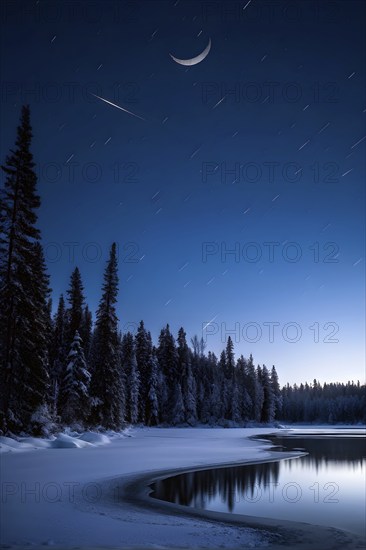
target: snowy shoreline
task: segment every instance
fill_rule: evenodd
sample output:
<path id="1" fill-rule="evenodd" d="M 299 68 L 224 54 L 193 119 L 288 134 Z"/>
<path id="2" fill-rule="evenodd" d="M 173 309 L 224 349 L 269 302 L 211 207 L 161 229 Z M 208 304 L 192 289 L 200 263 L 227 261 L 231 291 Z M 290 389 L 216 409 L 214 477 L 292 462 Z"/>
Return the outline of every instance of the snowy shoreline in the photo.
<path id="1" fill-rule="evenodd" d="M 1 454 L 2 490 L 2 524 L 1 545 L 13 548 L 51 545 L 55 548 L 153 548 L 215 548 L 260 547 L 281 548 L 292 540 L 292 547 L 307 548 L 362 548 L 362 541 L 355 535 L 331 528 L 319 527 L 307 524 L 196 510 L 159 501 L 148 496 L 150 482 L 180 472 L 223 466 L 273 461 L 298 456 L 303 453 L 277 453 L 269 451 L 270 443 L 248 438 L 253 435 L 262 435 L 279 431 L 274 428 L 221 429 L 193 428 L 135 428 L 129 433 L 129 437 L 113 438 L 110 444 L 101 446 L 89 445 L 83 448 L 46 448 L 39 452 L 10 452 Z M 57 490 L 62 491 L 57 499 Z M 26 488 L 22 494 L 22 483 Z"/>
<path id="2" fill-rule="evenodd" d="M 180 474 L 237 465 L 245 465 L 275 462 L 286 459 L 295 459 L 307 454 L 299 452 L 274 452 L 266 453 L 271 455 L 269 458 L 235 462 L 215 464 L 191 468 L 182 468 L 157 472 L 156 475 L 148 474 L 141 476 L 137 476 L 127 481 L 123 481 L 118 487 L 123 502 L 133 503 L 151 510 L 155 510 L 168 514 L 175 514 L 195 518 L 204 518 L 210 521 L 226 523 L 238 527 L 257 530 L 263 534 L 267 540 L 269 548 L 273 550 L 282 549 L 290 544 L 294 547 L 304 550 L 318 548 L 323 550 L 339 548 L 365 548 L 362 538 L 352 533 L 331 527 L 306 523 L 231 513 L 219 512 L 195 508 L 159 500 L 150 496 L 152 491 L 151 485 L 156 482 Z"/>

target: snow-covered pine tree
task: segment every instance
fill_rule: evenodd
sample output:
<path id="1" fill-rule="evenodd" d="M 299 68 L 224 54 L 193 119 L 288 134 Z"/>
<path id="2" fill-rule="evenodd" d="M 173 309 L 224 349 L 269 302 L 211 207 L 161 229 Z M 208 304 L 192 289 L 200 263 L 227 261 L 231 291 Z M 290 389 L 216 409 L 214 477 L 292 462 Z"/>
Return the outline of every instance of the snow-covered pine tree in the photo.
<path id="1" fill-rule="evenodd" d="M 138 328 L 135 338 L 135 343 L 136 357 L 139 374 L 140 382 L 139 416 L 140 421 L 143 422 L 150 417 L 148 393 L 149 391 L 149 385 L 150 369 L 152 353 L 152 346 L 151 335 L 146 331 L 143 320 L 141 321 Z"/>
<path id="2" fill-rule="evenodd" d="M 261 365 L 257 365 L 256 371 L 256 375 L 254 405 L 254 410 L 255 414 L 254 419 L 257 422 L 262 422 L 262 412 L 264 400 L 264 390 L 262 378 L 262 370 L 260 366 Z"/>
<path id="3" fill-rule="evenodd" d="M 47 342 L 48 374 L 50 379 L 50 357 L 52 345 L 53 329 L 53 325 L 52 310 L 53 306 L 51 297 L 48 297 L 46 307 L 46 322 L 47 328 L 46 332 L 47 338 Z M 48 274 L 47 273 L 47 270 L 42 246 L 40 244 L 40 256 L 43 263 L 44 273 Z M 49 284 L 50 280 L 47 274 L 46 288 L 46 295 L 51 293 L 51 288 L 50 290 Z"/>
<path id="4" fill-rule="evenodd" d="M 29 106 L 23 106 L 14 150 L 10 152 L 2 168 L 6 176 L 4 187 L 1 191 L 0 202 L 0 417 L 0 429 L 16 433 L 32 430 L 32 415 L 46 406 L 48 387 L 48 339 L 49 323 L 44 312 L 48 297 L 48 281 L 40 246 L 40 233 L 36 226 L 37 218 L 36 212 L 40 205 L 40 200 L 36 190 L 37 177 L 34 169 L 35 165 L 30 148 L 32 137 Z M 40 425 L 38 420 L 33 428 L 37 431 Z"/>
<path id="5" fill-rule="evenodd" d="M 59 299 L 57 311 L 54 318 L 50 349 L 50 356 L 49 360 L 50 364 L 50 381 L 51 387 L 50 391 L 51 403 L 51 408 L 53 416 L 55 416 L 57 412 L 57 405 L 58 395 L 61 377 L 66 361 L 67 353 L 65 339 L 65 330 L 66 316 L 65 303 L 63 295 L 62 293 Z"/>
<path id="6" fill-rule="evenodd" d="M 196 403 L 197 388 L 195 378 L 192 371 L 192 366 L 189 364 L 187 376 L 186 391 L 184 397 L 185 419 L 188 424 L 192 426 L 196 425 L 197 419 L 197 401 Z"/>
<path id="7" fill-rule="evenodd" d="M 86 304 L 82 312 L 82 317 L 80 327 L 80 335 L 83 343 L 83 347 L 86 360 L 88 364 L 88 362 L 91 344 L 92 336 L 92 314 L 89 308 Z"/>
<path id="8" fill-rule="evenodd" d="M 133 349 L 131 356 L 129 369 L 130 373 L 129 378 L 129 390 L 128 399 L 129 403 L 130 419 L 129 419 L 132 424 L 136 424 L 139 420 L 139 409 L 140 387 L 140 377 L 138 368 L 137 364 L 136 355 L 135 349 Z"/>
<path id="9" fill-rule="evenodd" d="M 256 371 L 252 354 L 250 354 L 249 358 L 245 364 L 245 381 L 246 387 L 249 397 L 251 401 L 251 406 L 249 412 L 249 420 L 257 420 L 257 407 L 256 403 L 257 393 L 257 387 L 258 385 L 257 380 Z M 260 408 L 262 405 L 260 403 Z"/>
<path id="10" fill-rule="evenodd" d="M 185 419 L 185 415 L 183 397 L 180 383 L 177 383 L 174 389 L 173 403 L 171 421 L 172 424 L 175 425 L 182 423 Z"/>
<path id="11" fill-rule="evenodd" d="M 177 348 L 178 364 L 177 369 L 178 379 L 181 381 L 185 379 L 187 375 L 187 369 L 190 362 L 190 351 L 186 341 L 186 334 L 182 326 L 178 331 L 177 342 Z"/>
<path id="12" fill-rule="evenodd" d="M 267 368 L 264 364 L 260 370 L 258 370 L 259 376 L 263 390 L 263 402 L 261 414 L 261 421 L 266 423 L 273 422 L 275 414 L 275 399 L 272 390 L 270 380 L 270 376 Z"/>
<path id="13" fill-rule="evenodd" d="M 123 366 L 122 340 L 122 335 L 121 331 L 118 331 L 118 359 L 120 383 L 121 390 L 120 395 L 120 410 L 121 418 L 126 419 L 126 376 Z"/>
<path id="14" fill-rule="evenodd" d="M 234 371 L 235 367 L 234 352 L 234 346 L 230 335 L 227 340 L 227 344 L 225 350 L 221 352 L 220 358 L 219 367 L 223 374 L 222 383 L 223 414 L 225 419 L 232 419 L 233 415 L 233 401 L 235 384 L 234 381 Z M 237 410 L 236 415 L 240 413 Z"/>
<path id="15" fill-rule="evenodd" d="M 222 411 L 222 384 L 223 374 L 217 363 L 217 359 L 214 353 L 209 351 L 205 360 L 205 368 L 206 374 L 205 376 L 209 378 L 209 411 L 210 417 L 209 422 L 212 424 L 216 424 L 218 420 L 221 420 L 223 416 Z"/>
<path id="16" fill-rule="evenodd" d="M 270 384 L 274 398 L 275 404 L 275 411 L 274 418 L 277 419 L 281 417 L 282 407 L 282 397 L 280 388 L 278 378 L 277 372 L 275 367 L 273 364 L 271 371 L 270 380 Z"/>
<path id="17" fill-rule="evenodd" d="M 95 329 L 93 339 L 91 394 L 93 399 L 91 416 L 91 420 L 94 425 L 101 425 L 108 429 L 120 429 L 124 420 L 121 407 L 121 401 L 123 392 L 120 363 L 120 352 L 118 334 L 118 322 L 115 305 L 117 301 L 118 289 L 117 256 L 116 244 L 113 242 L 104 275 L 104 283 L 102 289 L 102 295 L 96 316 Z"/>
<path id="18" fill-rule="evenodd" d="M 147 405 L 146 409 L 149 415 L 146 419 L 146 423 L 149 425 L 154 425 L 158 424 L 159 420 L 159 366 L 157 357 L 155 352 L 153 352 L 150 358 L 149 363 L 149 379 L 148 384 Z"/>
<path id="19" fill-rule="evenodd" d="M 122 383 L 123 396 L 124 406 L 124 416 L 127 421 L 130 421 L 131 415 L 129 397 L 130 393 L 131 363 L 132 355 L 134 351 L 134 335 L 130 332 L 128 332 L 122 336 L 120 349 L 121 349 L 120 353 L 121 357 L 120 366 L 120 375 Z"/>
<path id="20" fill-rule="evenodd" d="M 234 355 L 234 345 L 230 336 L 228 336 L 226 348 L 225 353 L 225 377 L 228 379 L 232 379 L 234 375 L 235 362 Z"/>
<path id="21" fill-rule="evenodd" d="M 239 389 L 238 384 L 236 380 L 234 380 L 233 383 L 232 401 L 231 414 L 232 420 L 237 423 L 238 423 L 242 420 L 241 409 L 241 405 Z"/>
<path id="22" fill-rule="evenodd" d="M 168 418 L 166 417 L 164 405 L 168 402 L 168 388 L 165 375 L 164 375 L 160 366 L 159 359 L 158 360 L 157 350 L 155 346 L 153 346 L 153 354 L 156 358 L 157 362 L 157 376 L 158 380 L 157 393 L 157 398 L 159 409 L 159 423 L 166 422 Z"/>
<path id="23" fill-rule="evenodd" d="M 236 368 L 238 388 L 239 388 L 239 393 L 240 407 L 242 419 L 245 423 L 250 420 L 251 414 L 252 402 L 248 392 L 248 383 L 246 370 L 247 366 L 247 362 L 242 354 L 238 359 Z"/>
<path id="24" fill-rule="evenodd" d="M 178 357 L 177 350 L 174 338 L 170 331 L 169 325 L 167 325 L 161 332 L 159 338 L 159 345 L 157 349 L 157 354 L 160 368 L 165 378 L 167 390 L 167 400 L 161 404 L 161 412 L 165 421 L 169 422 L 172 420 L 175 391 L 175 387 L 179 379 L 178 362 Z"/>
<path id="25" fill-rule="evenodd" d="M 191 425 L 195 424 L 197 419 L 196 396 L 196 386 L 192 371 L 192 363 L 191 356 L 192 354 L 188 346 L 186 339 L 186 334 L 182 326 L 179 330 L 177 339 L 178 345 L 177 351 L 178 355 L 178 359 L 179 381 L 180 381 L 184 407 L 184 418 L 187 423 Z"/>
<path id="26" fill-rule="evenodd" d="M 76 331 L 67 359 L 67 363 L 64 369 L 60 385 L 60 389 L 58 399 L 58 408 L 62 423 L 65 425 L 78 426 L 84 427 L 88 419 L 90 412 L 90 405 L 89 386 L 91 377 L 87 367 L 82 345 L 82 341 L 78 331 Z"/>
<path id="27" fill-rule="evenodd" d="M 222 415 L 224 419 L 231 419 L 232 388 L 231 368 L 228 367 L 227 362 L 227 354 L 225 350 L 223 350 L 220 355 L 218 367 L 221 374 L 221 387 L 222 409 Z"/>
<path id="28" fill-rule="evenodd" d="M 81 335 L 82 331 L 83 314 L 85 298 L 84 295 L 84 289 L 79 269 L 77 266 L 71 274 L 69 288 L 67 292 L 69 307 L 66 312 L 67 321 L 65 334 L 67 346 L 70 346 L 77 330 Z"/>
<path id="29" fill-rule="evenodd" d="M 221 377 L 221 373 L 217 372 L 211 387 L 210 405 L 211 421 L 214 424 L 223 419 L 223 413 L 222 392 L 222 383 L 223 377 Z"/>
<path id="30" fill-rule="evenodd" d="M 31 375 L 28 386 L 31 390 L 33 394 L 33 400 L 31 394 L 28 394 L 30 409 L 32 411 L 29 429 L 31 433 L 47 435 L 48 431 L 51 426 L 51 414 L 52 401 L 50 387 L 49 362 L 49 346 L 52 334 L 52 323 L 49 306 L 50 302 L 48 298 L 51 291 L 49 285 L 49 277 L 46 271 L 45 261 L 42 246 L 40 242 L 33 243 L 34 252 L 33 277 L 33 285 L 32 294 L 34 303 L 37 307 L 37 316 L 33 321 L 33 330 L 35 333 L 33 337 L 32 347 L 27 352 L 30 353 Z M 45 396 L 41 403 L 39 400 L 41 395 Z"/>
<path id="31" fill-rule="evenodd" d="M 212 414 L 211 389 L 212 387 L 210 381 L 205 382 L 201 381 L 198 386 L 197 395 L 197 402 L 201 402 L 200 409 L 200 413 L 199 418 L 200 422 L 204 423 L 208 423 L 212 422 L 213 418 Z"/>

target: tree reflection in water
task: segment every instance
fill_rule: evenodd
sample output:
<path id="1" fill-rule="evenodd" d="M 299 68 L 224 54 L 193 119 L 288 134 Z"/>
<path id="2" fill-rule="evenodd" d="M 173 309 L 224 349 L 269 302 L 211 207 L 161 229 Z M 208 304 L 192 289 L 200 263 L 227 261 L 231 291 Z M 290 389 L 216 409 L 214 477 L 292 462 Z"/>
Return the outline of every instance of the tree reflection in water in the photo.
<path id="1" fill-rule="evenodd" d="M 232 512 L 237 498 L 255 499 L 258 486 L 267 486 L 271 483 L 278 483 L 279 462 L 269 462 L 265 463 L 242 466 L 218 468 L 182 474 L 159 481 L 153 484 L 153 492 L 151 496 L 163 500 L 192 507 L 205 508 L 208 500 L 219 496 L 226 503 L 228 510 Z"/>
<path id="2" fill-rule="evenodd" d="M 214 498 L 220 498 L 226 505 L 228 511 L 232 512 L 237 501 L 242 500 L 256 502 L 256 492 L 277 484 L 281 467 L 289 471 L 294 467 L 306 470 L 313 469 L 317 472 L 321 468 L 327 469 L 336 466 L 346 466 L 355 469 L 362 466 L 366 453 L 364 437 L 320 436 L 308 435 L 304 437 L 271 436 L 267 438 L 275 445 L 282 446 L 285 452 L 301 448 L 310 454 L 296 460 L 296 465 L 292 459 L 275 462 L 259 463 L 251 465 L 224 467 L 180 474 L 157 482 L 152 485 L 153 491 L 151 497 L 179 504 L 204 509 Z"/>
<path id="3" fill-rule="evenodd" d="M 302 458 L 301 462 L 304 467 L 310 466 L 317 468 L 336 464 L 341 465 L 347 463 L 347 465 L 360 466 L 365 459 L 366 452 L 365 437 L 361 437 L 323 436 L 309 435 L 305 437 L 297 437 L 272 436 L 267 438 L 276 445 L 280 445 L 284 447 L 283 451 L 287 452 L 299 448 L 303 449 L 310 454 Z M 291 461 L 287 464 L 291 467 Z"/>

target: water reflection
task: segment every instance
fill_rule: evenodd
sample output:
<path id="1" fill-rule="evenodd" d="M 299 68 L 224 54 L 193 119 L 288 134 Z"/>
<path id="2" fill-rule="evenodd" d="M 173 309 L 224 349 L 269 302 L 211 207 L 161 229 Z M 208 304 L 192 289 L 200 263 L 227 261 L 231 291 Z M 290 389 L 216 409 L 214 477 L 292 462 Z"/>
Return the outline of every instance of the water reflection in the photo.
<path id="1" fill-rule="evenodd" d="M 366 457 L 366 445 L 364 437 L 331 436 L 309 436 L 304 437 L 298 436 L 285 437 L 287 436 L 269 436 L 266 438 L 276 445 L 281 446 L 283 451 L 288 451 L 300 449 L 304 450 L 310 454 L 302 458 L 303 465 L 309 465 L 317 467 L 338 464 L 361 465 Z"/>
<path id="2" fill-rule="evenodd" d="M 314 434 L 300 435 L 295 437 L 282 435 L 270 436 L 271 442 L 285 451 L 303 448 L 310 454 L 305 456 L 277 461 L 250 465 L 217 468 L 180 474 L 152 484 L 152 497 L 183 505 L 204 509 L 263 517 L 269 517 L 334 526 L 364 535 L 365 529 L 365 437 L 325 435 L 318 437 Z"/>
<path id="3" fill-rule="evenodd" d="M 228 511 L 232 512 L 238 495 L 254 500 L 258 492 L 258 486 L 268 486 L 278 481 L 280 462 L 271 462 L 253 465 L 210 469 L 178 475 L 155 483 L 153 487 L 154 491 L 151 496 L 179 504 L 201 508 L 205 508 L 208 501 L 216 497 L 220 497 L 222 501 L 226 503 Z"/>

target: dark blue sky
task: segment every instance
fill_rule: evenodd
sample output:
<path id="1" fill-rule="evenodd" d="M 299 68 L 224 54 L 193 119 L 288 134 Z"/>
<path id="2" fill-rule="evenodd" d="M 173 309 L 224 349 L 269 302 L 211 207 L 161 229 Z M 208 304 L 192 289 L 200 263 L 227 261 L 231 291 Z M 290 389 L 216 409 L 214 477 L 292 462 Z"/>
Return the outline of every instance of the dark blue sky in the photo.
<path id="1" fill-rule="evenodd" d="M 121 326 L 133 329 L 142 318 L 155 337 L 167 321 L 175 333 L 182 324 L 189 336 L 204 334 L 208 348 L 218 353 L 231 332 L 237 354 L 254 355 L 255 363 L 275 364 L 282 381 L 364 379 L 365 331 L 364 291 L 365 167 L 365 2 L 228 1 L 47 2 L 33 2 L 4 2 L 1 9 L 2 29 L 1 143 L 2 159 L 13 144 L 21 103 L 30 103 L 34 135 L 33 150 L 38 167 L 41 202 L 40 221 L 55 301 L 67 289 L 70 272 L 78 264 L 84 281 L 87 300 L 93 310 L 97 307 L 103 270 L 112 240 L 119 244 L 120 296 L 118 310 Z M 188 69 L 172 61 L 169 52 L 180 58 L 194 57 L 205 48 L 211 37 L 212 49 L 204 61 Z M 140 120 L 99 100 L 94 93 L 146 119 Z"/>

